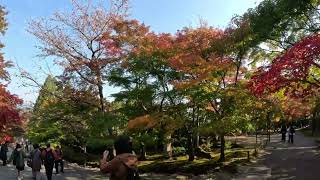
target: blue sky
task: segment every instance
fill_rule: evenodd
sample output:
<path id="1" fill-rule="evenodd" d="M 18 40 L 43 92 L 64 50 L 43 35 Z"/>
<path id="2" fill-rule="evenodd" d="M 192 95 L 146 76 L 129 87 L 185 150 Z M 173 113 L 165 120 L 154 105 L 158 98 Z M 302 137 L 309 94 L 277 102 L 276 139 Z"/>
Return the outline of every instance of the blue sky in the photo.
<path id="1" fill-rule="evenodd" d="M 185 26 L 197 26 L 200 18 L 207 21 L 210 26 L 221 27 L 226 26 L 233 15 L 243 13 L 249 8 L 255 7 L 261 0 L 131 0 L 131 5 L 130 13 L 132 17 L 141 21 L 150 26 L 153 31 L 174 33 L 179 29 Z M 67 10 L 71 8 L 70 0 L 1 0 L 0 4 L 5 6 L 9 13 L 7 17 L 9 24 L 8 30 L 5 35 L 1 40 L 5 45 L 3 51 L 5 54 L 5 58 L 11 60 L 22 68 L 29 72 L 41 82 L 43 81 L 46 76 L 45 72 L 50 68 L 53 74 L 57 75 L 60 71 L 50 61 L 41 59 L 36 56 L 39 52 L 35 46 L 38 41 L 26 31 L 28 23 L 32 18 L 50 17 L 54 12 L 59 11 Z M 34 102 L 37 96 L 38 88 L 22 87 L 22 80 L 16 76 L 19 72 L 16 67 L 10 70 L 12 77 L 12 81 L 9 86 L 9 90 L 23 98 L 27 102 Z M 107 96 L 118 90 L 107 86 L 105 94 Z M 44 69 L 39 69 L 40 65 Z"/>

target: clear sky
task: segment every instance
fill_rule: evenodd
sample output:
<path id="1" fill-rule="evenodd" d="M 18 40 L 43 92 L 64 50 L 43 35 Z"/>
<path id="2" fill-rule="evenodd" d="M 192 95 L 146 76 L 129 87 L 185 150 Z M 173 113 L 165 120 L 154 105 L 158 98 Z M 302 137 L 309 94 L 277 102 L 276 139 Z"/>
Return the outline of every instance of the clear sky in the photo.
<path id="1" fill-rule="evenodd" d="M 174 33 L 179 29 L 185 26 L 197 26 L 200 18 L 207 21 L 210 26 L 221 27 L 226 26 L 233 15 L 243 13 L 249 8 L 255 7 L 261 0 L 131 0 L 131 6 L 130 13 L 132 17 L 137 19 L 150 26 L 153 31 Z M 9 24 L 8 30 L 5 35 L 1 40 L 5 45 L 3 51 L 5 54 L 5 58 L 11 60 L 22 68 L 26 70 L 36 77 L 42 82 L 46 76 L 45 72 L 50 69 L 56 76 L 59 72 L 50 61 L 41 59 L 35 56 L 40 52 L 36 48 L 37 40 L 31 35 L 26 32 L 28 22 L 33 18 L 48 17 L 55 12 L 70 9 L 70 0 L 0 0 L 0 5 L 4 5 L 9 12 L 7 17 Z M 16 67 L 10 70 L 12 77 L 12 81 L 8 89 L 13 93 L 18 95 L 26 101 L 34 102 L 37 96 L 37 88 L 26 87 L 22 86 L 22 80 L 16 76 L 19 72 Z M 104 94 L 107 96 L 118 90 L 109 86 Z M 45 70 L 39 69 L 41 65 Z"/>

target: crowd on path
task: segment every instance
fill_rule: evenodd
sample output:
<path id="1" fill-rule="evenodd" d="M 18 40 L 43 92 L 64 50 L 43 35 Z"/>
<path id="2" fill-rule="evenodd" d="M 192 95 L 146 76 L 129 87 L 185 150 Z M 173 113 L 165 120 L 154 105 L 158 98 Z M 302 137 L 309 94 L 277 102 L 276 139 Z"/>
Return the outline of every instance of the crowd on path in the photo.
<path id="1" fill-rule="evenodd" d="M 14 165 L 17 171 L 17 180 L 23 179 L 21 172 L 25 170 L 25 162 L 32 170 L 33 179 L 37 180 L 41 180 L 42 176 L 40 172 L 42 165 L 44 165 L 46 174 L 47 180 L 52 180 L 52 177 L 54 166 L 56 170 L 56 174 L 59 174 L 59 165 L 61 174 L 64 172 L 64 168 L 63 153 L 59 146 L 57 146 L 53 150 L 50 144 L 46 144 L 46 148 L 42 148 L 37 144 L 33 144 L 33 148 L 30 152 L 29 144 L 23 145 L 15 142 L 15 147 L 10 156 L 8 155 L 10 146 L 14 145 L 7 141 L 1 145 L 0 155 L 0 159 L 2 160 L 4 166 L 10 163 Z"/>
<path id="2" fill-rule="evenodd" d="M 41 169 L 43 165 L 45 170 L 47 180 L 52 180 L 53 173 L 54 167 L 57 174 L 64 173 L 64 166 L 63 153 L 59 145 L 54 148 L 48 143 L 45 148 L 40 148 L 39 144 L 32 144 L 33 148 L 30 147 L 31 144 L 11 143 L 7 141 L 1 145 L 0 156 L 4 167 L 12 163 L 17 171 L 17 180 L 23 179 L 22 175 L 22 171 L 24 171 L 27 164 L 32 170 L 33 179 L 37 180 L 41 180 L 43 176 L 41 172 Z M 132 180 L 139 179 L 139 175 L 137 167 L 138 163 L 138 159 L 133 150 L 132 141 L 131 137 L 125 136 L 120 136 L 115 140 L 113 149 L 105 150 L 100 161 L 100 171 L 103 173 L 110 174 L 110 180 Z M 9 149 L 13 149 L 10 155 Z"/>

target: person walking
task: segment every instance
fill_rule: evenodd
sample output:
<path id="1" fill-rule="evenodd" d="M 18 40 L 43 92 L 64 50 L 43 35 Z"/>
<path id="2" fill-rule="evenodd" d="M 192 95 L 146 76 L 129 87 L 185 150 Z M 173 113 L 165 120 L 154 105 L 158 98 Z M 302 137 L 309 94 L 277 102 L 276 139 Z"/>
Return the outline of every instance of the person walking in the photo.
<path id="1" fill-rule="evenodd" d="M 289 140 L 288 141 L 289 143 L 293 143 L 295 141 L 293 139 L 295 134 L 295 130 L 293 126 L 291 125 L 289 128 L 288 132 L 289 136 Z"/>
<path id="2" fill-rule="evenodd" d="M 21 175 L 21 171 L 23 171 L 25 166 L 25 162 L 24 159 L 28 157 L 23 150 L 22 146 L 20 144 L 16 144 L 16 147 L 11 155 L 9 162 L 13 161 L 13 165 L 15 165 L 18 172 L 17 173 L 17 179 L 19 180 L 24 178 Z"/>
<path id="3" fill-rule="evenodd" d="M 55 152 L 51 149 L 51 145 L 49 144 L 47 144 L 47 148 L 42 152 L 42 158 L 44 163 L 47 179 L 48 180 L 52 180 L 52 176 L 53 172 L 54 164 L 56 157 L 56 156 Z"/>
<path id="4" fill-rule="evenodd" d="M 286 140 L 287 129 L 285 125 L 283 124 L 281 128 L 282 140 L 284 143 Z"/>
<path id="5" fill-rule="evenodd" d="M 55 152 L 56 156 L 55 163 L 56 174 L 59 174 L 59 163 L 61 167 L 60 170 L 63 174 L 64 173 L 64 169 L 63 158 L 63 154 L 61 149 L 60 146 L 56 146 Z"/>
<path id="6" fill-rule="evenodd" d="M 30 154 L 31 158 L 31 165 L 33 177 L 36 180 L 40 180 L 41 178 L 41 174 L 40 172 L 42 163 L 41 152 L 39 148 L 39 145 L 37 144 L 33 144 L 33 148 L 34 148 L 31 152 Z"/>
<path id="7" fill-rule="evenodd" d="M 3 162 L 3 166 L 6 166 L 7 162 L 7 155 L 8 149 L 9 141 L 6 141 L 1 147 L 0 153 L 0 157 Z"/>
<path id="8" fill-rule="evenodd" d="M 103 173 L 110 173 L 110 180 L 132 180 L 139 179 L 139 176 L 137 168 L 137 162 L 138 164 L 137 156 L 131 153 L 133 152 L 130 140 L 130 138 L 124 137 L 120 137 L 119 139 L 115 141 L 114 146 L 114 147 L 116 151 L 116 157 L 110 161 L 108 158 L 109 152 L 108 150 L 105 151 L 101 160 L 100 161 L 100 171 Z"/>

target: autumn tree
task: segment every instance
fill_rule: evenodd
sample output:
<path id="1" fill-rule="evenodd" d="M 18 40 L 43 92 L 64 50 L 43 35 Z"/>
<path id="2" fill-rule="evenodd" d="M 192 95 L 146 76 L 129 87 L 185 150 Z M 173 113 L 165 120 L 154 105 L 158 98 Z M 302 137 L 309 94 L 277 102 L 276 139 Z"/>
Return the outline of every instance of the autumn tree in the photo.
<path id="1" fill-rule="evenodd" d="M 4 133 L 8 133 L 7 131 L 9 130 L 13 127 L 20 124 L 22 120 L 18 106 L 22 104 L 22 100 L 16 95 L 12 94 L 7 90 L 7 86 L 8 82 L 10 79 L 9 75 L 6 69 L 12 66 L 11 62 L 5 60 L 2 53 L 0 51 L 0 136 Z M 3 36 L 7 28 L 7 22 L 5 17 L 7 13 L 2 5 L 1 7 L 0 5 L 0 32 Z M 0 49 L 4 47 L 4 46 L 0 41 Z"/>
<path id="2" fill-rule="evenodd" d="M 108 110 L 104 101 L 104 87 L 106 83 L 107 74 L 110 67 L 115 65 L 122 61 L 130 50 L 130 41 L 134 41 L 141 31 L 143 35 L 144 26 L 133 20 L 127 20 L 127 1 L 123 0 L 111 1 L 109 10 L 106 9 L 105 4 L 98 6 L 91 4 L 83 5 L 76 1 L 72 1 L 73 8 L 71 13 L 55 13 L 52 18 L 47 19 L 35 20 L 31 22 L 28 31 L 36 37 L 41 43 L 39 47 L 41 51 L 40 57 L 55 57 L 55 63 L 59 64 L 63 70 L 63 78 L 75 87 L 80 86 L 92 86 L 97 94 L 100 103 L 99 108 L 102 113 Z M 108 133 L 112 133 L 111 126 Z"/>
<path id="3" fill-rule="evenodd" d="M 128 129 L 134 134 L 136 138 L 148 136 L 149 134 L 153 134 L 159 138 L 162 142 L 158 143 L 158 147 L 162 145 L 160 143 L 166 144 L 164 146 L 164 152 L 170 157 L 172 153 L 171 144 L 172 140 L 171 136 L 175 130 L 179 128 L 178 107 L 178 98 L 175 90 L 171 88 L 170 82 L 176 78 L 177 74 L 175 70 L 168 66 L 168 60 L 171 56 L 172 58 L 174 37 L 169 34 L 156 34 L 152 32 L 148 32 L 140 41 L 126 60 L 118 67 L 114 69 L 109 77 L 109 81 L 113 84 L 122 88 L 120 92 L 113 95 L 116 102 L 121 102 L 122 106 L 121 110 L 123 114 L 125 114 L 129 120 L 128 125 Z"/>

